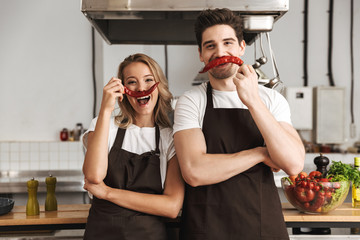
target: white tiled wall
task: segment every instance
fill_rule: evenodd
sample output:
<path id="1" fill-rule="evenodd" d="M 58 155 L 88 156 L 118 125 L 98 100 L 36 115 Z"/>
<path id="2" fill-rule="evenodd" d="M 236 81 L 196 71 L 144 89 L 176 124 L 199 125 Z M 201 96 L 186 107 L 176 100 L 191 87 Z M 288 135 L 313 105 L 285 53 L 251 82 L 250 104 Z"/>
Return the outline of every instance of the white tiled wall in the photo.
<path id="1" fill-rule="evenodd" d="M 83 162 L 84 156 L 83 148 L 81 142 L 77 141 L 72 142 L 67 142 L 0 142 L 0 171 L 14 170 L 12 171 L 21 170 L 81 170 Z"/>

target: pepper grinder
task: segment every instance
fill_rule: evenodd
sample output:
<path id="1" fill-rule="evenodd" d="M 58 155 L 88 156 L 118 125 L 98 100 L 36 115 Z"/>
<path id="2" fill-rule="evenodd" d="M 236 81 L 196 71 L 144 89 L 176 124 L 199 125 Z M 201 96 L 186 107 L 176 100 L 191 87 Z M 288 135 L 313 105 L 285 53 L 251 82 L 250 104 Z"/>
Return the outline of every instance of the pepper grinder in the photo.
<path id="1" fill-rule="evenodd" d="M 330 162 L 328 158 L 320 153 L 320 156 L 315 157 L 314 159 L 314 163 L 317 167 L 316 171 L 318 171 L 322 173 L 322 177 L 325 177 L 327 173 L 327 166 L 329 163 Z"/>
<path id="2" fill-rule="evenodd" d="M 40 214 L 39 207 L 39 203 L 37 199 L 37 193 L 38 185 L 38 181 L 33 178 L 31 180 L 27 181 L 28 195 L 28 199 L 26 207 L 26 215 L 29 216 L 39 215 Z"/>
<path id="3" fill-rule="evenodd" d="M 316 171 L 318 171 L 322 173 L 322 177 L 325 177 L 327 173 L 327 166 L 329 163 L 329 159 L 321 153 L 319 154 L 321 155 L 314 158 L 314 163 L 317 167 Z M 293 228 L 293 234 L 309 234 L 320 235 L 331 234 L 331 229 L 329 228 L 310 228 L 310 231 L 302 231 L 301 228 Z"/>
<path id="4" fill-rule="evenodd" d="M 56 183 L 57 179 L 50 174 L 49 177 L 47 177 L 45 181 L 46 183 L 47 189 L 47 193 L 45 203 L 45 211 L 56 211 L 57 209 L 57 200 L 55 194 Z"/>
<path id="5" fill-rule="evenodd" d="M 314 158 L 314 162 L 317 167 L 316 171 L 318 171 L 322 173 L 322 177 L 326 177 L 327 171 L 327 166 L 329 163 L 330 162 L 328 158 L 320 153 L 320 156 L 318 156 Z M 331 234 L 331 229 L 329 228 L 318 228 L 315 230 L 319 232 L 319 234 Z"/>

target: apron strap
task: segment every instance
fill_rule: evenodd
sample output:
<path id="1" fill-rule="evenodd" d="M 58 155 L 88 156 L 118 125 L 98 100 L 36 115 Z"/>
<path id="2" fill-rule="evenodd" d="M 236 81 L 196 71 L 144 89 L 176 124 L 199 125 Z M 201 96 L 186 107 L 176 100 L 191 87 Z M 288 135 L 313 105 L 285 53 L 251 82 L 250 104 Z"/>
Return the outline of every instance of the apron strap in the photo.
<path id="1" fill-rule="evenodd" d="M 121 149 L 123 142 L 124 136 L 126 131 L 127 130 L 119 127 L 116 135 L 115 141 L 113 146 L 119 146 Z"/>
<path id="2" fill-rule="evenodd" d="M 160 136 L 160 130 L 158 125 L 155 125 L 156 137 L 156 147 L 155 152 L 158 154 L 160 154 L 159 146 Z"/>
<path id="3" fill-rule="evenodd" d="M 207 98 L 207 104 L 206 108 L 213 108 L 213 104 L 212 91 L 212 87 L 210 83 L 210 80 L 207 84 L 207 92 L 206 90 Z"/>

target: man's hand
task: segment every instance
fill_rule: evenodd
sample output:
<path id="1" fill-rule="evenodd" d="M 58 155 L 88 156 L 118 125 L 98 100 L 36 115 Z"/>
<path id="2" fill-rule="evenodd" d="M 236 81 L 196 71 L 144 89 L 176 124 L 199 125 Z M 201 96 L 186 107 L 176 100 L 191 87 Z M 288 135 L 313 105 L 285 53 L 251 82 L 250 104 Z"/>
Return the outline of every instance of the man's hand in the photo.
<path id="1" fill-rule="evenodd" d="M 255 71 L 251 65 L 249 65 L 243 64 L 243 65 L 239 67 L 237 74 L 234 76 L 233 81 L 236 86 L 238 94 L 238 95 L 241 100 L 247 107 L 251 106 L 251 104 L 260 100 L 260 98 L 258 92 L 258 77 Z"/>

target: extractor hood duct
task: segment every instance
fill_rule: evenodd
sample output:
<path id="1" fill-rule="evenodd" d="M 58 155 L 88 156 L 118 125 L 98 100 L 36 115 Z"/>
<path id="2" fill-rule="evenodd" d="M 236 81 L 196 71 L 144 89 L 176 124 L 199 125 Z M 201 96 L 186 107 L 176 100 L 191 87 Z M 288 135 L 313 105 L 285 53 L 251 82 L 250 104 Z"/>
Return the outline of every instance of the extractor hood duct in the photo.
<path id="1" fill-rule="evenodd" d="M 194 29 L 194 22 L 199 12 L 208 8 L 228 8 L 239 14 L 243 18 L 244 34 L 244 38 L 247 44 L 251 44 L 259 32 L 268 32 L 272 30 L 274 23 L 288 11 L 289 7 L 289 0 L 175 0 L 82 0 L 81 10 L 94 27 L 108 44 L 196 44 Z"/>

